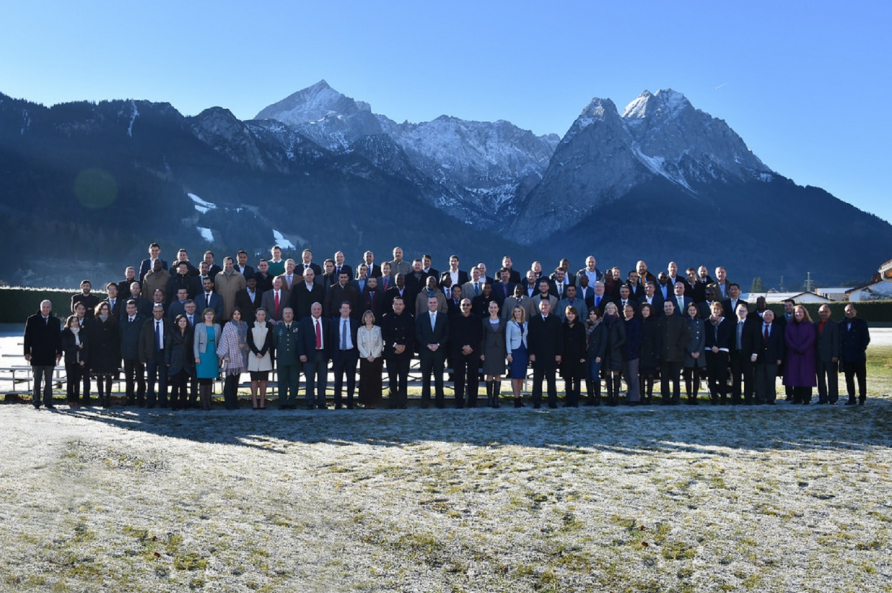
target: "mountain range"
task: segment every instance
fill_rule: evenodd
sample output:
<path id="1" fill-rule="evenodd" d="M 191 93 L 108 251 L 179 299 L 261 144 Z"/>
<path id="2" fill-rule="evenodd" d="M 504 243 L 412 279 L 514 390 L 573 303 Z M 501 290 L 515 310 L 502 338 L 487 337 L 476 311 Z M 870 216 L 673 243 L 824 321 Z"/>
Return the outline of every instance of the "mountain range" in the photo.
<path id="1" fill-rule="evenodd" d="M 320 260 L 341 248 L 352 263 L 368 248 L 383 262 L 397 243 L 412 257 L 431 252 L 440 268 L 452 252 L 466 265 L 484 260 L 492 270 L 507 252 L 521 269 L 537 258 L 549 269 L 566 256 L 577 269 L 587 254 L 596 254 L 601 268 L 615 264 L 625 271 L 641 257 L 658 271 L 671 259 L 684 266 L 725 264 L 731 278 L 746 290 L 757 275 L 769 286 L 784 276 L 788 287 L 802 281 L 808 271 L 822 285 L 866 278 L 888 257 L 892 226 L 816 188 L 799 186 L 764 164 L 726 122 L 694 108 L 684 95 L 670 89 L 643 93 L 620 112 L 610 99 L 593 98 L 563 136 L 538 136 L 506 121 L 476 122 L 445 115 L 424 123 L 398 123 L 320 82 L 261 110 L 253 120 L 241 121 L 225 108 L 214 107 L 186 118 L 168 104 L 134 100 L 65 103 L 49 107 L 0 95 L 0 225 L 11 261 L 0 274 L 0 280 L 14 284 L 74 286 L 82 276 L 111 280 L 144 257 L 147 242 L 158 241 L 171 259 L 177 247 L 187 247 L 195 261 L 208 247 L 221 255 L 242 248 L 260 256 L 280 237 L 292 255 L 309 246 Z"/>

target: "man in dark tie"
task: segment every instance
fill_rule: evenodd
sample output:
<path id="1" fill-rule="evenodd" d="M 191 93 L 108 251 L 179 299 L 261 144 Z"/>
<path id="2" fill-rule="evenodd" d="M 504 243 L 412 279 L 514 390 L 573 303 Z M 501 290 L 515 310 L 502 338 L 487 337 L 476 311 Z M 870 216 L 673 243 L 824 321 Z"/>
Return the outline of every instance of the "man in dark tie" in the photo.
<path id="1" fill-rule="evenodd" d="M 354 396 L 356 376 L 356 368 L 358 361 L 357 334 L 360 321 L 351 316 L 352 306 L 350 302 L 344 301 L 340 304 L 339 311 L 340 315 L 332 319 L 331 325 L 332 361 L 332 371 L 334 375 L 334 402 L 336 410 L 343 408 L 342 392 L 344 381 L 344 375 L 346 375 L 346 409 L 354 409 Z M 347 272 L 341 271 L 342 277 L 346 277 Z"/>
<path id="2" fill-rule="evenodd" d="M 137 404 L 141 407 L 145 407 L 145 366 L 140 359 L 140 339 L 142 328 L 146 318 L 138 313 L 136 301 L 132 299 L 125 304 L 125 312 L 120 324 L 120 335 L 121 351 L 124 367 L 126 396 L 128 406 Z"/>
<path id="3" fill-rule="evenodd" d="M 277 372 L 278 392 L 278 403 L 280 409 L 296 409 L 296 401 L 299 383 L 299 378 L 302 367 L 298 352 L 299 347 L 298 343 L 299 335 L 298 324 L 294 319 L 293 310 L 289 307 L 284 307 L 282 314 L 282 321 L 274 326 L 273 333 Z"/>
<path id="4" fill-rule="evenodd" d="M 444 408 L 444 382 L 443 375 L 446 350 L 445 346 L 449 338 L 449 328 L 446 314 L 438 311 L 439 301 L 434 295 L 428 298 L 428 313 L 419 315 L 415 322 L 416 332 L 416 341 L 419 345 L 420 357 L 420 368 L 422 376 L 422 408 L 428 407 L 430 400 L 430 393 L 431 373 L 434 373 L 435 391 L 435 404 L 437 408 Z"/>
<path id="5" fill-rule="evenodd" d="M 755 366 L 755 396 L 757 405 L 762 404 L 776 405 L 776 380 L 779 367 L 783 361 L 785 350 L 784 329 L 774 322 L 774 312 L 766 308 L 762 318 L 762 323 L 758 325 L 758 332 L 754 337 L 754 351 L 751 357 L 751 361 Z"/>
<path id="6" fill-rule="evenodd" d="M 320 410 L 326 409 L 327 367 L 330 358 L 331 346 L 329 338 L 330 330 L 330 320 L 322 317 L 322 306 L 320 302 L 314 302 L 311 306 L 309 316 L 301 320 L 299 326 L 299 337 L 298 344 L 300 359 L 304 366 L 306 393 L 306 405 L 308 410 L 314 407 Z"/>
<path id="7" fill-rule="evenodd" d="M 156 399 L 160 401 L 161 408 L 168 408 L 167 395 L 167 373 L 166 354 L 169 349 L 171 341 L 171 324 L 164 316 L 164 310 L 162 304 L 155 304 L 153 308 L 153 318 L 145 321 L 143 325 L 140 337 L 140 362 L 145 366 L 148 379 L 148 390 L 147 394 L 148 408 L 154 408 L 156 404 Z"/>
<path id="8" fill-rule="evenodd" d="M 741 403 L 741 394 L 743 397 L 743 404 L 752 405 L 753 386 L 753 372 L 751 358 L 754 348 L 754 340 L 757 322 L 748 318 L 749 313 L 747 305 L 742 301 L 738 300 L 738 305 L 734 311 L 736 316 L 735 331 L 730 351 L 730 367 L 732 379 L 732 390 L 731 405 L 737 405 Z"/>
<path id="9" fill-rule="evenodd" d="M 352 279 L 354 275 L 353 270 L 351 266 L 345 263 L 345 257 L 343 251 L 338 251 L 334 253 L 335 273 L 335 278 L 338 278 L 341 272 L 344 271 L 348 274 L 348 279 Z"/>
<path id="10" fill-rule="evenodd" d="M 534 408 L 540 408 L 542 399 L 542 382 L 544 378 L 547 383 L 549 408 L 557 408 L 556 372 L 563 352 L 563 338 L 562 325 L 558 317 L 551 314 L 551 305 L 549 300 L 545 299 L 539 302 L 539 314 L 532 316 L 529 322 L 528 342 L 529 346 L 529 358 L 534 370 L 532 394 Z"/>

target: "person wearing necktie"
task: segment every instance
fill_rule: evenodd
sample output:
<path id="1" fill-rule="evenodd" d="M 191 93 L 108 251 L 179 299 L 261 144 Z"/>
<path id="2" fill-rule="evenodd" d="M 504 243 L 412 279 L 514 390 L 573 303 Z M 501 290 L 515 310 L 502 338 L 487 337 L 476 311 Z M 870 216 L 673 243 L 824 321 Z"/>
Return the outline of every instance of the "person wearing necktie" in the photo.
<path id="1" fill-rule="evenodd" d="M 315 408 L 321 410 L 327 409 L 326 400 L 326 392 L 328 376 L 327 370 L 328 362 L 331 357 L 330 320 L 322 317 L 322 302 L 316 301 L 310 305 L 310 315 L 300 320 L 299 327 L 298 349 L 300 361 L 304 364 L 304 370 L 306 385 L 306 403 L 307 409 Z"/>
<path id="2" fill-rule="evenodd" d="M 332 348 L 332 371 L 334 375 L 334 402 L 336 410 L 344 407 L 342 396 L 344 384 L 344 375 L 346 375 L 346 409 L 354 409 L 354 399 L 356 372 L 356 368 L 358 361 L 357 334 L 359 325 L 356 319 L 351 316 L 352 308 L 350 301 L 343 301 L 339 308 L 339 316 L 332 319 L 331 326 L 331 343 L 337 344 L 337 348 Z"/>
<path id="3" fill-rule="evenodd" d="M 757 324 L 758 333 L 754 337 L 754 350 L 750 360 L 755 366 L 755 397 L 757 405 L 766 404 L 775 405 L 776 399 L 776 378 L 785 353 L 785 343 L 783 329 L 775 322 L 775 315 L 769 308 L 763 312 L 762 322 Z"/>
<path id="4" fill-rule="evenodd" d="M 136 301 L 130 298 L 124 305 L 125 311 L 120 324 L 120 331 L 121 353 L 123 361 L 125 380 L 125 388 L 127 405 L 138 405 L 144 408 L 146 387 L 145 378 L 145 366 L 140 359 L 141 343 L 140 338 L 146 318 L 139 314 Z"/>
<path id="5" fill-rule="evenodd" d="M 146 321 L 143 325 L 140 340 L 140 362 L 145 365 L 147 377 L 147 396 L 148 408 L 154 408 L 158 400 L 162 408 L 168 408 L 167 391 L 167 374 L 166 353 L 171 341 L 171 325 L 164 315 L 164 308 L 159 302 L 153 306 L 153 318 Z"/>
<path id="6" fill-rule="evenodd" d="M 299 330 L 291 307 L 284 307 L 282 314 L 282 321 L 273 326 L 273 340 L 277 373 L 278 393 L 278 405 L 280 409 L 296 409 L 300 374 L 302 367 L 298 354 Z"/>
<path id="7" fill-rule="evenodd" d="M 435 387 L 435 404 L 437 408 L 443 408 L 445 399 L 443 374 L 444 370 L 446 350 L 445 346 L 449 338 L 449 328 L 445 313 L 438 311 L 439 302 L 436 296 L 430 296 L 427 301 L 428 307 L 428 313 L 419 315 L 416 320 L 416 341 L 419 347 L 420 355 L 420 367 L 422 378 L 421 408 L 427 408 L 430 402 L 431 375 L 433 372 Z"/>

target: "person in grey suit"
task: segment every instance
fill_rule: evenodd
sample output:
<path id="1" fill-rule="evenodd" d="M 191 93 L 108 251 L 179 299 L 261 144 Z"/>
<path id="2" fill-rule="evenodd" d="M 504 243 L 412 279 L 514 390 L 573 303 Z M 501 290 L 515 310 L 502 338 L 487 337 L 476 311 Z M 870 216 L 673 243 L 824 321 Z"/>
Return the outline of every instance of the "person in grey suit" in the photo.
<path id="1" fill-rule="evenodd" d="M 267 320 L 273 323 L 282 322 L 284 310 L 290 306 L 290 301 L 291 297 L 290 293 L 283 288 L 283 281 L 281 277 L 277 277 L 273 279 L 273 286 L 272 290 L 264 292 L 261 297 L 261 301 L 260 306 L 267 311 Z"/>
<path id="2" fill-rule="evenodd" d="M 819 321 L 815 322 L 815 327 L 817 336 L 816 355 L 816 367 L 818 383 L 819 399 L 818 404 L 836 404 L 839 396 L 838 385 L 840 336 L 838 323 L 830 318 L 831 312 L 829 306 L 825 304 L 818 309 Z"/>
<path id="3" fill-rule="evenodd" d="M 438 312 L 439 302 L 436 296 L 428 297 L 428 312 L 420 314 L 415 320 L 416 340 L 420 353 L 420 368 L 422 376 L 422 408 L 428 407 L 430 400 L 430 391 L 431 373 L 434 372 L 435 390 L 435 404 L 437 408 L 444 408 L 444 384 L 443 376 L 446 351 L 445 347 L 449 338 L 449 329 L 446 313 Z"/>

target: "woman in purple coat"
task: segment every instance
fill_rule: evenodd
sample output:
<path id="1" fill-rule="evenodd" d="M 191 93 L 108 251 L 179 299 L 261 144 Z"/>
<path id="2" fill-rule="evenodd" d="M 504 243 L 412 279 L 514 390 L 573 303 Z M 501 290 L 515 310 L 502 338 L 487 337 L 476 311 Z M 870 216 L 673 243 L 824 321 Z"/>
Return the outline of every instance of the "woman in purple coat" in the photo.
<path id="1" fill-rule="evenodd" d="M 786 325 L 785 340 L 787 351 L 783 384 L 793 388 L 793 404 L 809 404 L 812 397 L 812 389 L 816 384 L 815 344 L 816 338 L 815 327 L 806 309 L 802 305 L 797 305 L 794 310 L 793 319 Z"/>

